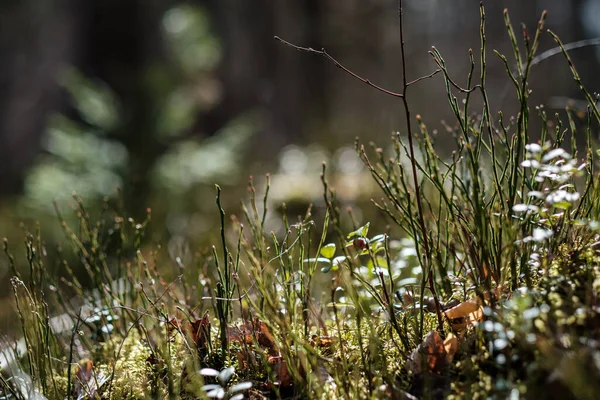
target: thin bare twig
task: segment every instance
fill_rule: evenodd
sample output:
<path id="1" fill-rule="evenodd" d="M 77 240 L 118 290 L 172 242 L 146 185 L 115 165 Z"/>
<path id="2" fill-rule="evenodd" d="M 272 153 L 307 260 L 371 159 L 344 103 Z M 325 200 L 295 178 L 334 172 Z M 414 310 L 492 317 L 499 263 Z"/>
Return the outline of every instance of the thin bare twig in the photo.
<path id="1" fill-rule="evenodd" d="M 431 78 L 440 72 L 442 72 L 442 70 L 440 69 L 438 69 L 429 74 L 418 78 L 414 80 L 407 83 L 406 86 L 408 87 L 419 82 L 420 81 Z"/>
<path id="2" fill-rule="evenodd" d="M 593 46 L 600 46 L 600 38 L 590 38 L 592 39 L 587 39 L 573 42 L 563 45 L 563 48 L 567 51 Z M 534 66 L 550 58 L 562 53 L 562 50 L 560 46 L 558 46 L 543 52 L 536 56 L 531 60 L 531 66 Z M 502 93 L 500 97 L 500 103 L 501 107 L 504 104 L 509 92 L 510 88 L 510 83 L 506 83 L 504 87 Z M 557 108 L 563 109 L 564 105 Z"/>
<path id="3" fill-rule="evenodd" d="M 424 213 L 418 179 L 412 129 L 410 108 L 406 97 L 406 93 L 409 83 L 407 80 L 405 44 L 404 38 L 403 19 L 403 4 L 402 0 L 398 0 L 399 37 L 402 62 L 402 66 L 403 88 L 401 97 L 403 102 L 405 112 L 410 155 L 411 166 L 413 179 L 413 184 L 415 188 L 419 223 L 421 231 L 423 247 L 424 253 L 422 259 L 424 266 L 423 270 L 427 272 L 427 282 L 434 299 L 438 321 L 438 329 L 441 335 L 444 335 L 443 326 L 442 308 L 437 293 L 431 260 L 431 254 L 429 244 L 429 238 L 424 218 Z M 421 310 L 421 330 L 422 326 L 423 310 Z M 414 242 L 417 242 L 417 237 Z"/>
<path id="4" fill-rule="evenodd" d="M 381 92 L 394 97 L 402 99 L 405 111 L 406 120 L 411 162 L 413 177 L 413 183 L 415 188 L 419 222 L 422 238 L 424 254 L 423 255 L 424 270 L 428 271 L 427 281 L 435 301 L 440 333 L 443 334 L 443 323 L 442 310 L 435 286 L 435 282 L 431 266 L 429 240 L 424 219 L 424 212 L 420 194 L 420 186 L 418 180 L 412 130 L 411 117 L 409 105 L 406 98 L 406 94 L 408 87 L 421 81 L 432 77 L 443 71 L 441 67 L 428 75 L 420 77 L 412 81 L 407 80 L 405 53 L 405 47 L 403 27 L 403 13 L 402 0 L 398 0 L 400 30 L 400 39 L 402 62 L 402 74 L 403 82 L 402 93 L 394 92 L 383 88 L 360 76 L 344 66 L 333 57 L 327 53 L 325 49 L 317 50 L 310 47 L 302 47 L 291 43 L 277 36 L 273 37 L 278 41 L 297 50 L 314 54 L 324 57 L 330 61 L 337 67 L 356 79 L 372 87 Z"/>
<path id="5" fill-rule="evenodd" d="M 453 81 L 450 76 L 446 73 L 445 75 L 448 80 L 448 82 L 460 92 L 465 93 L 470 93 L 478 89 L 482 87 L 478 84 L 469 89 L 466 89 L 462 87 Z"/>
<path id="6" fill-rule="evenodd" d="M 441 60 L 438 52 L 434 47 L 434 51 L 430 51 L 429 53 L 432 57 L 435 63 L 438 65 L 439 69 L 444 75 L 447 80 L 454 88 L 463 93 L 470 93 L 481 87 L 478 84 L 473 87 L 469 89 L 465 89 L 458 84 L 450 77 L 446 67 Z"/>
<path id="7" fill-rule="evenodd" d="M 295 45 L 277 36 L 273 37 L 282 43 L 295 49 L 299 51 L 302 51 L 319 55 L 324 57 L 333 63 L 337 67 L 341 69 L 348 74 L 362 82 L 376 89 L 381 92 L 394 97 L 401 98 L 403 97 L 403 94 L 398 93 L 388 90 L 377 85 L 373 83 L 368 79 L 362 77 L 352 71 L 344 66 L 340 63 L 333 57 L 327 53 L 325 49 L 319 50 L 314 49 L 309 47 L 303 47 Z"/>

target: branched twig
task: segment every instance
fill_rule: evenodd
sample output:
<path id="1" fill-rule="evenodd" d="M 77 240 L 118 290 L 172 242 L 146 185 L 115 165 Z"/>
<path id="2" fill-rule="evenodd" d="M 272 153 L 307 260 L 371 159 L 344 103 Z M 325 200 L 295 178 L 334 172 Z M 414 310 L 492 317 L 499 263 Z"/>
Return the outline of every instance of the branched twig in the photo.
<path id="1" fill-rule="evenodd" d="M 406 96 L 406 92 L 410 82 L 407 81 L 406 62 L 405 45 L 403 27 L 403 7 L 402 0 L 398 0 L 398 9 L 399 29 L 402 64 L 403 88 L 401 97 L 403 102 L 405 112 L 410 155 L 411 166 L 415 191 L 419 222 L 421 233 L 424 253 L 422 259 L 424 266 L 423 271 L 427 271 L 427 278 L 428 284 L 433 296 L 436 308 L 436 312 L 438 319 L 438 330 L 443 336 L 443 323 L 442 310 L 437 293 L 431 261 L 431 254 L 429 244 L 429 238 L 424 219 L 424 212 L 421 198 L 420 187 L 418 180 L 415 154 L 413 140 L 410 108 Z M 423 310 L 421 310 L 421 320 L 423 319 Z M 421 321 L 421 330 L 423 324 Z M 415 237 L 415 241 L 419 240 Z"/>
<path id="2" fill-rule="evenodd" d="M 470 88 L 471 89 L 466 89 L 457 84 L 447 73 L 444 69 L 444 73 L 449 83 L 456 89 L 460 92 L 463 93 L 470 93 L 476 90 L 481 88 L 480 84 L 477 84 Z"/>
<path id="3" fill-rule="evenodd" d="M 429 74 L 418 78 L 414 80 L 407 83 L 406 86 L 408 87 L 419 82 L 420 81 L 431 78 L 440 72 L 442 72 L 442 70 L 440 69 L 438 69 Z"/>
<path id="4" fill-rule="evenodd" d="M 479 84 L 476 85 L 470 88 L 465 89 L 458 84 L 450 77 L 444 62 L 442 60 L 440 54 L 435 47 L 429 53 L 432 57 L 434 61 L 438 66 L 440 71 L 443 72 L 445 79 L 457 90 L 462 93 L 470 93 L 481 87 Z"/>
<path id="5" fill-rule="evenodd" d="M 358 75 L 341 64 L 337 60 L 327 53 L 325 49 L 320 50 L 316 50 L 312 48 L 308 47 L 303 47 L 295 45 L 277 36 L 273 37 L 282 43 L 295 49 L 299 51 L 302 51 L 322 56 L 326 58 L 336 65 L 335 66 L 341 69 L 348 74 L 366 84 L 388 95 L 399 98 L 403 97 L 403 94 L 398 93 L 388 90 L 377 85 L 373 83 L 368 79 L 362 77 Z"/>
<path id="6" fill-rule="evenodd" d="M 424 253 L 422 259 L 425 269 L 423 270 L 428 271 L 427 278 L 427 282 L 435 301 L 438 320 L 438 329 L 443 335 L 443 322 L 442 311 L 437 294 L 433 272 L 431 266 L 429 240 L 424 219 L 424 212 L 420 194 L 420 186 L 418 181 L 415 152 L 414 149 L 412 129 L 410 109 L 406 96 L 407 89 L 411 86 L 425 79 L 431 78 L 440 72 L 444 72 L 442 67 L 427 75 L 423 76 L 411 81 L 407 80 L 405 53 L 405 47 L 403 27 L 403 13 L 402 0 L 398 1 L 400 32 L 400 39 L 402 62 L 402 70 L 403 84 L 401 93 L 394 92 L 383 88 L 360 76 L 344 66 L 328 53 L 325 49 L 317 50 L 310 47 L 302 47 L 291 43 L 277 36 L 273 37 L 278 41 L 297 50 L 314 54 L 324 57 L 346 73 L 358 80 L 385 94 L 402 99 L 405 112 L 413 178 L 413 182 L 415 189 L 419 223 L 421 233 Z M 414 241 L 418 241 L 417 236 Z M 458 85 L 454 85 L 459 89 Z"/>

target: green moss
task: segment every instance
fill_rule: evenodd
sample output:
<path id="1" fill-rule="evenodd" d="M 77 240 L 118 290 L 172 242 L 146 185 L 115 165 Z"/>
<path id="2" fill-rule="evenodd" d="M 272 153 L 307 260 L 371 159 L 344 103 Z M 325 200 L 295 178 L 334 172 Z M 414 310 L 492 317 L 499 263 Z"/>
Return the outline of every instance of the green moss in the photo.
<path id="1" fill-rule="evenodd" d="M 106 396 L 110 392 L 111 398 L 120 399 L 145 399 L 149 397 L 165 397 L 170 389 L 163 382 L 163 377 L 167 374 L 181 374 L 184 356 L 183 340 L 178 334 L 167 340 L 162 343 L 163 349 L 151 349 L 147 342 L 141 339 L 137 331 L 132 330 L 124 340 L 114 339 L 102 344 L 97 355 L 99 359 L 106 361 L 97 365 L 97 370 L 112 378 L 112 386 L 108 383 L 102 387 L 101 394 Z M 175 392 L 178 388 L 172 387 L 171 391 Z M 170 357 L 167 363 L 166 354 Z"/>

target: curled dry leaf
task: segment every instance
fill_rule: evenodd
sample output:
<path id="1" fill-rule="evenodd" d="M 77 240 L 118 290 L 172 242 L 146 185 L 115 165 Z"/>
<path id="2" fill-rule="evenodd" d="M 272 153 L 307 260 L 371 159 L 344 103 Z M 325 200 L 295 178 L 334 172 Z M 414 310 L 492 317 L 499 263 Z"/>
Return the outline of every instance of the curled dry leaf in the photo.
<path id="1" fill-rule="evenodd" d="M 459 343 L 458 339 L 454 334 L 450 333 L 446 338 L 444 341 L 444 348 L 446 352 L 446 356 L 448 363 L 452 362 L 453 358 L 456 353 L 458 349 Z"/>
<path id="2" fill-rule="evenodd" d="M 271 367 L 277 379 L 274 385 L 280 387 L 288 387 L 292 386 L 294 382 L 286 363 L 279 352 L 278 347 L 272 334 L 266 323 L 256 318 L 252 322 L 248 322 L 238 327 L 228 327 L 227 333 L 228 339 L 231 343 L 236 343 L 243 344 L 238 352 L 237 356 L 239 364 L 242 368 L 255 360 L 255 358 L 250 352 L 259 350 L 251 346 L 256 344 L 268 354 L 267 361 Z"/>
<path id="3" fill-rule="evenodd" d="M 427 335 L 423 342 L 412 352 L 408 361 L 407 362 L 407 369 L 415 374 L 418 374 L 424 372 L 439 372 L 448 364 L 444 342 L 438 332 L 432 329 Z"/>
<path id="4" fill-rule="evenodd" d="M 407 292 L 402 293 L 402 301 L 404 305 L 410 305 L 414 303 L 414 301 L 412 296 L 409 292 L 405 291 Z"/>
<path id="5" fill-rule="evenodd" d="M 310 344 L 314 347 L 322 349 L 324 353 L 330 353 L 336 340 L 335 338 L 328 336 L 319 336 L 315 334 L 316 335 L 313 335 L 310 341 Z"/>
<path id="6" fill-rule="evenodd" d="M 279 387 L 289 387 L 293 385 L 293 381 L 292 377 L 289 372 L 286 361 L 279 355 L 277 356 L 269 356 L 267 361 L 273 369 L 274 372 L 277 378 L 277 380 L 274 384 Z"/>
<path id="7" fill-rule="evenodd" d="M 454 334 L 449 334 L 447 338 L 443 340 L 437 331 L 431 330 L 424 340 L 411 354 L 407 364 L 407 369 L 415 374 L 418 374 L 423 372 L 438 373 L 445 367 L 450 364 L 458 349 L 458 339 Z"/>
<path id="8" fill-rule="evenodd" d="M 453 319 L 465 317 L 472 313 L 477 311 L 481 307 L 475 302 L 470 300 L 461 303 L 445 311 L 446 316 L 450 319 Z"/>
<path id="9" fill-rule="evenodd" d="M 209 350 L 210 344 L 210 331 L 211 327 L 209 319 L 207 314 L 200 319 L 191 322 L 190 325 L 191 336 L 193 341 L 195 344 L 197 349 L 201 356 L 207 355 Z"/>
<path id="10" fill-rule="evenodd" d="M 331 347 L 335 341 L 336 340 L 334 337 L 328 336 L 321 336 L 314 334 L 313 334 L 311 338 L 311 342 L 310 342 L 314 347 L 327 348 Z"/>
<path id="11" fill-rule="evenodd" d="M 89 384 L 93 376 L 93 361 L 89 360 L 83 360 L 78 363 L 75 374 L 76 378 L 76 384 L 75 386 L 78 399 L 85 392 L 89 392 Z"/>
<path id="12" fill-rule="evenodd" d="M 468 327 L 472 327 L 483 319 L 483 307 L 476 301 L 472 300 L 468 300 L 457 305 L 445 311 L 444 314 L 448 319 L 453 329 L 457 333 L 462 334 Z"/>
<path id="13" fill-rule="evenodd" d="M 245 324 L 239 327 L 228 327 L 227 332 L 229 342 L 251 344 L 256 340 L 259 345 L 267 350 L 270 355 L 276 355 L 278 352 L 278 348 L 273 336 L 268 327 L 265 323 L 256 318 L 254 321 L 245 323 Z"/>
<path id="14" fill-rule="evenodd" d="M 76 400 L 93 399 L 97 398 L 97 393 L 100 388 L 106 381 L 106 377 L 101 374 L 97 374 L 94 370 L 94 366 L 92 361 L 88 359 L 80 361 L 77 366 L 75 372 L 75 379 L 74 392 Z"/>

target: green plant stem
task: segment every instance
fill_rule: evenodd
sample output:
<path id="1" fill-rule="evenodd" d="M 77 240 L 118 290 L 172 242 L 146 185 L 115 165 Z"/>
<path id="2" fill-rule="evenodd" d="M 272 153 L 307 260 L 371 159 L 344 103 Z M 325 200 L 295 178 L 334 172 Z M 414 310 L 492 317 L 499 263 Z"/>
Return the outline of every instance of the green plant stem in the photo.
<path id="1" fill-rule="evenodd" d="M 424 219 L 424 214 L 421 197 L 420 188 L 417 175 L 416 161 L 411 121 L 411 114 L 407 97 L 407 93 L 408 85 L 406 69 L 406 60 L 404 34 L 403 23 L 403 5 L 402 0 L 398 0 L 399 28 L 402 63 L 403 88 L 401 97 L 404 107 L 406 121 L 412 172 L 415 190 L 415 194 L 418 211 L 418 217 L 422 235 L 421 240 L 423 246 L 424 252 L 422 259 L 424 266 L 423 271 L 427 272 L 423 275 L 427 277 L 428 283 L 434 299 L 438 321 L 438 330 L 443 336 L 443 320 L 441 307 L 437 293 L 432 265 L 430 259 L 431 255 L 427 230 Z M 423 309 L 421 308 L 421 331 L 423 324 Z M 417 246 L 419 246 L 419 240 L 415 237 L 414 239 Z M 421 293 L 421 305 L 423 299 L 424 293 Z"/>

